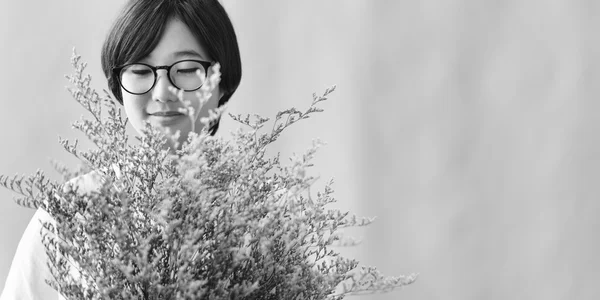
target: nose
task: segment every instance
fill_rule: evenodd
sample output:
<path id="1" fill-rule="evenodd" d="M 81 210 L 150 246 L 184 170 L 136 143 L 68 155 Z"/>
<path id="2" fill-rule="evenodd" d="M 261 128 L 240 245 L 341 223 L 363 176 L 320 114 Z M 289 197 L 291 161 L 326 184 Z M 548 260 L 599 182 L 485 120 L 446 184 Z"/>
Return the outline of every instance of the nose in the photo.
<path id="1" fill-rule="evenodd" d="M 169 80 L 167 70 L 157 70 L 157 81 L 152 91 L 152 99 L 156 101 L 163 102 L 169 102 L 178 101 L 177 97 L 167 89 L 172 86 Z"/>

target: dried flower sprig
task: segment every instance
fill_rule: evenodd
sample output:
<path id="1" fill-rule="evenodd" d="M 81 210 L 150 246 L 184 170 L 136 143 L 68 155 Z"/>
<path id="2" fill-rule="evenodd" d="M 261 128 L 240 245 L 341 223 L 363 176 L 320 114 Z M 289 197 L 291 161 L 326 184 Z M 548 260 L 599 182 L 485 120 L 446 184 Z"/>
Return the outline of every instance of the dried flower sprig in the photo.
<path id="1" fill-rule="evenodd" d="M 86 65 L 74 54 L 75 75 L 68 77 L 73 85 L 71 92 L 75 99 L 93 115 L 93 119 L 79 121 L 73 126 L 85 134 L 99 148 L 85 152 L 77 149 L 77 142 L 60 141 L 67 151 L 80 158 L 91 173 L 71 172 L 58 164 L 56 169 L 66 178 L 81 175 L 63 185 L 46 179 L 41 171 L 32 176 L 0 176 L 0 184 L 22 195 L 17 202 L 27 206 L 45 209 L 51 217 L 44 225 L 43 239 L 54 280 L 49 283 L 68 299 L 343 299 L 346 295 L 387 291 L 413 283 L 417 276 L 384 277 L 373 267 L 359 267 L 358 261 L 341 256 L 333 246 L 355 244 L 340 233 L 341 228 L 368 225 L 373 220 L 326 207 L 335 201 L 331 180 L 315 196 L 309 191 L 317 179 L 307 172 L 321 143 L 317 141 L 302 155 L 290 157 L 290 164 L 282 164 L 279 156 L 267 157 L 266 150 L 286 128 L 321 111 L 317 104 L 325 100 L 335 87 L 328 88 L 322 96 L 313 95 L 311 106 L 303 112 L 294 108 L 277 113 L 271 132 L 259 132 L 270 119 L 257 116 L 229 116 L 249 129 L 234 131 L 230 140 L 208 135 L 206 129 L 224 113 L 222 108 L 212 111 L 207 119 L 200 120 L 204 127 L 200 135 L 192 132 L 185 143 L 173 153 L 163 147 L 169 138 L 147 123 L 138 146 L 128 145 L 124 128 L 127 122 L 107 93 L 101 98 L 90 86 L 91 77 L 83 74 Z M 201 108 L 219 82 L 219 69 L 217 64 L 196 97 Z M 172 89 L 186 108 L 182 110 L 195 125 L 199 113 L 180 91 Z M 89 177 L 99 182 L 92 191 L 79 189 L 77 179 Z M 107 118 L 102 118 L 103 106 L 108 108 Z"/>

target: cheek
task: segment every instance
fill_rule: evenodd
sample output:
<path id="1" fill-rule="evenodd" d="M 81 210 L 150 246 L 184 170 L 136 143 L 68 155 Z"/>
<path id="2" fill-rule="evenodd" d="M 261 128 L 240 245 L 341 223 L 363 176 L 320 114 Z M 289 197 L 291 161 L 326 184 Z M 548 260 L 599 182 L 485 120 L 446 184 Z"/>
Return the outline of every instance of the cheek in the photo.
<path id="1" fill-rule="evenodd" d="M 220 97 L 218 89 L 214 89 L 216 90 L 213 90 L 212 95 L 208 102 L 202 107 L 200 115 L 202 117 L 206 117 L 209 115 L 208 111 L 217 107 L 218 106 L 218 102 Z"/>
<path id="2" fill-rule="evenodd" d="M 209 115 L 209 110 L 211 110 L 217 107 L 218 106 L 218 102 L 220 98 L 220 93 L 218 89 L 218 88 L 214 90 L 213 89 L 212 95 L 208 102 L 201 108 L 198 114 L 198 116 L 195 123 L 196 125 L 196 132 L 200 132 L 200 130 L 203 126 L 201 122 L 200 121 L 201 118 L 208 117 Z M 194 105 L 196 109 L 199 104 L 199 100 L 197 100 Z"/>
<path id="3" fill-rule="evenodd" d="M 133 122 L 137 122 L 142 120 L 145 118 L 146 112 L 145 101 L 138 96 L 132 95 L 128 95 L 123 97 L 123 104 L 125 112 L 128 118 Z"/>
<path id="4" fill-rule="evenodd" d="M 197 112 L 199 117 L 204 117 L 208 116 L 208 111 L 217 107 L 219 98 L 219 93 L 218 89 L 217 89 L 212 92 L 212 95 L 208 102 L 205 103 L 205 105 L 201 107 L 199 113 L 198 110 L 200 103 L 200 101 L 196 96 L 194 92 L 190 92 L 190 93 L 187 99 L 190 99 L 192 96 L 194 100 L 192 103 L 192 105 Z"/>

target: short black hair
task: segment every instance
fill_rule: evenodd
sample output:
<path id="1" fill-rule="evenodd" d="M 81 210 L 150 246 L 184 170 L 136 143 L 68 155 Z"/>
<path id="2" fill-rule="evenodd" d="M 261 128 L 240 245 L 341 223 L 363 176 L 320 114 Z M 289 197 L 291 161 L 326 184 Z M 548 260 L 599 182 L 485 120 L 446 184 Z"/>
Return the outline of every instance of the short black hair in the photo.
<path id="1" fill-rule="evenodd" d="M 189 29 L 206 51 L 209 56 L 220 64 L 222 76 L 219 86 L 223 94 L 217 106 L 227 103 L 239 85 L 242 73 L 240 53 L 235 32 L 228 15 L 218 0 L 129 0 L 113 24 L 102 47 L 101 58 L 101 65 L 108 82 L 108 87 L 118 102 L 124 104 L 119 83 L 112 73 L 113 68 L 129 63 L 138 61 L 149 55 L 159 42 L 169 20 L 175 18 L 183 22 Z M 219 121 L 208 130 L 212 135 L 218 130 Z"/>

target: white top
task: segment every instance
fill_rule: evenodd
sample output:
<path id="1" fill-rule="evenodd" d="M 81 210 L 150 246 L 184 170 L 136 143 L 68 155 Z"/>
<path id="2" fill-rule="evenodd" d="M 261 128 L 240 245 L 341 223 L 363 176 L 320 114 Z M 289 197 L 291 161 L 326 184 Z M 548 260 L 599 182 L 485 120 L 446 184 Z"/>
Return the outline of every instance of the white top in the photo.
<path id="1" fill-rule="evenodd" d="M 22 236 L 13 259 L 0 300 L 63 300 L 64 298 L 55 290 L 46 283 L 45 279 L 52 280 L 52 276 L 47 265 L 48 258 L 41 240 L 42 221 L 48 222 L 52 220 L 50 215 L 42 209 L 38 209 L 29 223 Z M 78 187 L 79 194 L 88 193 L 101 187 L 102 177 L 96 172 L 92 172 L 87 174 L 73 179 L 66 183 L 65 186 L 70 185 L 73 187 Z"/>

